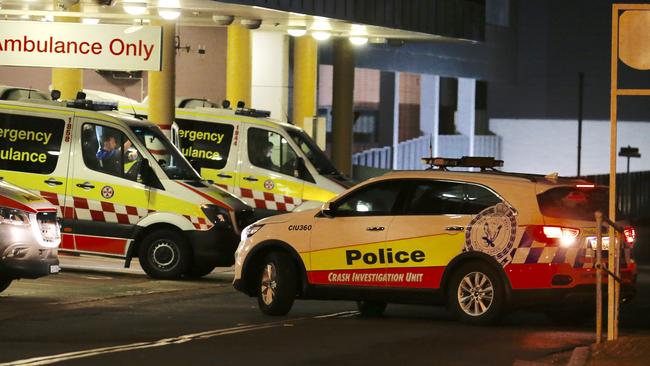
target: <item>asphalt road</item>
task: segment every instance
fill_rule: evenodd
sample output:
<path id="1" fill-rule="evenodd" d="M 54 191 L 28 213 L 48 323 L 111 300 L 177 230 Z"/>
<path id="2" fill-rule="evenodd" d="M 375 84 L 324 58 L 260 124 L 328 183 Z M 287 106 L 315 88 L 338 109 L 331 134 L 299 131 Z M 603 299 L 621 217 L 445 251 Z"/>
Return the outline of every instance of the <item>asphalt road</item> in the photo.
<path id="1" fill-rule="evenodd" d="M 501 325 L 489 327 L 466 326 L 450 319 L 442 308 L 390 305 L 384 317 L 376 319 L 359 318 L 354 304 L 349 302 L 297 301 L 289 316 L 276 318 L 262 315 L 257 309 L 256 301 L 233 290 L 230 285 L 231 273 L 220 272 L 198 281 L 153 281 L 140 274 L 65 272 L 58 275 L 33 281 L 18 281 L 0 296 L 0 365 L 30 365 L 55 363 L 61 365 L 252 365 L 396 365 L 512 365 L 515 360 L 552 359 L 554 354 L 594 342 L 593 325 L 580 327 L 554 325 L 540 314 L 520 312 L 508 316 Z M 650 332 L 650 267 L 644 265 L 639 280 L 639 296 L 624 308 L 622 334 Z"/>

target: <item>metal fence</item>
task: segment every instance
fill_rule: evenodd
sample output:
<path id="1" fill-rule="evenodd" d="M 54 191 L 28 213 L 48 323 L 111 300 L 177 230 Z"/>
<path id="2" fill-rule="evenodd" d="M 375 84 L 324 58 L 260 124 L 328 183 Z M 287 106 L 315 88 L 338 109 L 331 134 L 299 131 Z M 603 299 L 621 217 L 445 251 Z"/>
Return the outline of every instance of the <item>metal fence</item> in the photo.
<path id="1" fill-rule="evenodd" d="M 650 219 L 650 171 L 643 171 L 643 172 L 621 173 L 617 174 L 616 183 L 617 209 L 617 218 L 633 220 L 646 220 Z M 584 178 L 597 184 L 604 185 L 609 185 L 609 174 L 603 175 L 588 176 Z"/>
<path id="2" fill-rule="evenodd" d="M 429 156 L 430 136 L 423 136 L 417 138 L 405 141 L 398 144 L 397 151 L 397 170 L 417 170 L 427 168 L 421 161 L 421 158 Z M 360 152 L 353 155 L 353 165 L 385 169 L 392 169 L 393 156 L 392 147 L 375 148 Z M 468 154 L 470 141 L 468 136 L 460 135 L 440 135 L 438 141 L 439 144 L 437 156 L 452 158 L 459 158 Z M 474 145 L 474 156 L 490 156 L 499 159 L 501 156 L 501 139 L 499 136 L 487 135 L 482 136 L 475 136 Z"/>

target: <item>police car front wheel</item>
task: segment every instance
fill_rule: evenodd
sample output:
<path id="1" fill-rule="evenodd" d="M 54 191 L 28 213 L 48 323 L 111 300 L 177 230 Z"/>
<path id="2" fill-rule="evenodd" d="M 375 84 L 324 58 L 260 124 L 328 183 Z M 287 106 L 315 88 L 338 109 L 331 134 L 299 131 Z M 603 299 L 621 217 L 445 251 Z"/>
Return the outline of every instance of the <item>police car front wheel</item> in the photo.
<path id="1" fill-rule="evenodd" d="M 270 252 L 263 260 L 259 269 L 258 296 L 258 304 L 261 311 L 266 314 L 275 316 L 282 315 L 286 315 L 292 307 L 295 297 L 297 286 L 297 272 L 295 263 L 289 254 L 281 252 Z"/>
<path id="2" fill-rule="evenodd" d="M 139 249 L 139 260 L 142 268 L 151 278 L 168 279 L 176 279 L 186 272 L 191 263 L 189 250 L 185 239 L 182 234 L 171 230 L 157 230 L 147 235 L 143 240 Z"/>
<path id="3" fill-rule="evenodd" d="M 505 293 L 503 284 L 495 270 L 487 264 L 479 262 L 466 264 L 454 273 L 451 279 L 448 296 L 451 310 L 464 322 L 476 324 L 490 324 L 496 322 L 502 314 L 505 303 Z"/>

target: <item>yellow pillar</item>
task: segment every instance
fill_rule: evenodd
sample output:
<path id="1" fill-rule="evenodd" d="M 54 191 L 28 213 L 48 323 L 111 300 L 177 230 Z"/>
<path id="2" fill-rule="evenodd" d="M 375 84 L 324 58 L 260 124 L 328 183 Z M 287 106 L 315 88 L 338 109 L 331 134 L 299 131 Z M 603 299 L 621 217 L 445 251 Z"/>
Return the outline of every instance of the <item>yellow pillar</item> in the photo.
<path id="1" fill-rule="evenodd" d="M 352 149 L 353 127 L 353 103 L 355 56 L 353 47 L 347 38 L 339 38 L 334 40 L 333 45 L 333 89 L 332 122 L 332 160 L 335 165 L 343 174 L 352 175 Z"/>
<path id="2" fill-rule="evenodd" d="M 162 60 L 161 71 L 148 71 L 148 119 L 158 125 L 166 134 L 170 133 L 171 126 L 174 120 L 175 110 L 175 22 L 167 21 L 160 20 L 151 23 L 157 25 L 162 26 Z"/>
<path id="3" fill-rule="evenodd" d="M 51 86 L 53 90 L 55 89 L 61 91 L 61 100 L 71 100 L 75 99 L 77 92 L 83 90 L 83 69 L 61 68 L 52 68 L 51 77 Z M 79 22 L 79 18 L 75 17 L 56 17 L 56 22 L 67 22 L 71 23 L 75 22 Z M 71 5 L 68 10 L 72 12 L 80 12 L 80 5 L 78 2 L 77 4 Z M 59 2 L 55 0 L 55 9 Z"/>
<path id="4" fill-rule="evenodd" d="M 293 85 L 293 113 L 292 118 L 295 125 L 303 128 L 304 122 L 304 118 L 316 116 L 316 90 L 318 59 L 318 45 L 316 40 L 309 36 L 303 36 L 294 39 Z"/>
<path id="5" fill-rule="evenodd" d="M 227 85 L 226 98 L 230 101 L 232 106 L 235 107 L 238 101 L 243 101 L 250 107 L 251 99 L 252 67 L 251 35 L 249 30 L 237 24 L 233 24 L 228 27 L 227 40 L 227 49 L 226 78 Z"/>

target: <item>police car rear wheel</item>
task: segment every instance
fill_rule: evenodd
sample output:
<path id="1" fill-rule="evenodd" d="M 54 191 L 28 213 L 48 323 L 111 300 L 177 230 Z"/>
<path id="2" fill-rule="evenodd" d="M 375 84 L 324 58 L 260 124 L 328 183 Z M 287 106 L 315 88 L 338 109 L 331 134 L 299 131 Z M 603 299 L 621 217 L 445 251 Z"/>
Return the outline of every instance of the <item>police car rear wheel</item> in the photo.
<path id="1" fill-rule="evenodd" d="M 386 302 L 370 301 L 357 301 L 357 307 L 362 317 L 379 317 L 383 315 L 387 306 Z"/>
<path id="2" fill-rule="evenodd" d="M 151 233 L 144 238 L 140 247 L 139 256 L 139 260 L 142 268 L 151 278 L 166 279 L 176 279 L 186 272 L 190 263 L 190 253 L 184 238 L 181 234 L 171 230 L 159 230 Z"/>
<path id="3" fill-rule="evenodd" d="M 0 278 L 0 292 L 1 292 L 8 288 L 12 282 L 13 281 L 12 279 L 8 279 Z"/>
<path id="4" fill-rule="evenodd" d="M 464 322 L 476 324 L 490 324 L 496 322 L 502 313 L 504 305 L 504 289 L 499 277 L 495 270 L 486 264 L 482 263 L 469 263 L 455 272 L 452 278 L 448 296 L 452 311 Z"/>
<path id="5" fill-rule="evenodd" d="M 297 273 L 295 263 L 288 254 L 280 252 L 272 252 L 265 257 L 260 268 L 258 302 L 261 311 L 266 314 L 275 316 L 287 314 L 291 308 L 294 301 L 297 287 Z"/>

